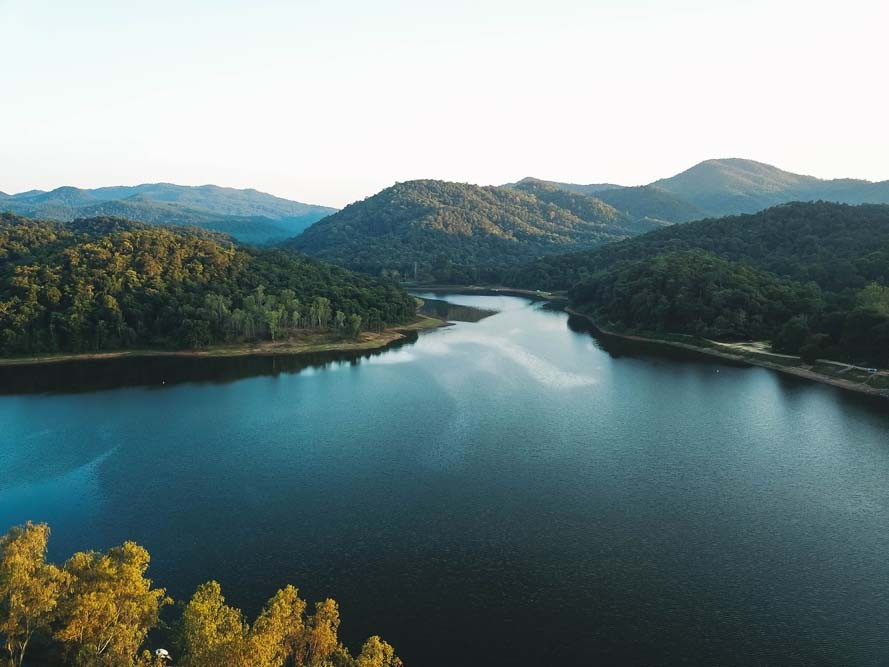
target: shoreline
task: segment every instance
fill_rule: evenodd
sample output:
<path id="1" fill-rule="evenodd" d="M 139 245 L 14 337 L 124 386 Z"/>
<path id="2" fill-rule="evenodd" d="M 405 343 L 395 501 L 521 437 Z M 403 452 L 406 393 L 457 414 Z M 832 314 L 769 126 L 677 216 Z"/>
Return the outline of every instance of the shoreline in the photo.
<path id="1" fill-rule="evenodd" d="M 496 286 L 459 285 L 448 286 L 450 285 L 405 285 L 404 288 L 409 291 L 452 294 L 457 294 L 487 296 L 517 296 L 526 298 L 536 301 L 548 301 L 560 303 L 567 302 L 567 298 L 563 293 Z"/>
<path id="2" fill-rule="evenodd" d="M 812 366 L 804 365 L 800 357 L 759 352 L 758 355 L 775 357 L 773 361 L 755 356 L 731 352 L 725 344 L 714 342 L 717 347 L 708 347 L 687 343 L 631 334 L 620 333 L 602 328 L 590 316 L 566 307 L 566 312 L 583 320 L 599 335 L 624 340 L 680 349 L 727 361 L 765 368 L 849 391 L 885 399 L 889 399 L 889 388 L 874 387 L 862 382 L 857 382 L 824 374 L 814 370 Z M 779 363 L 779 359 L 792 359 L 801 365 L 790 365 Z M 824 363 L 833 365 L 839 363 L 824 360 Z"/>
<path id="3" fill-rule="evenodd" d="M 302 334 L 282 341 L 265 341 L 253 344 L 235 344 L 211 346 L 204 349 L 182 350 L 148 349 L 121 350 L 89 353 L 51 353 L 20 357 L 10 357 L 0 358 L 0 367 L 39 365 L 83 361 L 93 361 L 126 358 L 172 357 L 203 358 L 265 356 L 288 356 L 321 352 L 344 351 L 356 351 L 381 349 L 407 337 L 410 333 L 447 326 L 446 322 L 433 317 L 419 314 L 414 320 L 404 325 L 387 328 L 380 332 L 362 332 L 357 339 L 343 339 L 327 333 Z"/>

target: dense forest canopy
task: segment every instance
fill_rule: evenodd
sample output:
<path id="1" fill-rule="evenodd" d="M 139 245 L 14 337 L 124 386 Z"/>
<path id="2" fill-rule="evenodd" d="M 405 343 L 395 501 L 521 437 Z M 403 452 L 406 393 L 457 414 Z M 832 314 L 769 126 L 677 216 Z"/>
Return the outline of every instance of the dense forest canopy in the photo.
<path id="1" fill-rule="evenodd" d="M 0 352 L 7 355 L 43 352 L 77 352 L 144 347 L 201 347 L 217 343 L 277 339 L 293 329 L 334 330 L 346 335 L 408 320 L 414 315 L 414 300 L 396 286 L 289 252 L 235 247 L 227 238 L 195 229 L 154 227 L 113 218 L 96 218 L 64 223 L 28 220 L 7 213 L 0 216 Z"/>
<path id="2" fill-rule="evenodd" d="M 11 528 L 0 540 L 0 653 L 11 667 L 42 664 L 67 665 L 78 667 L 160 667 L 174 663 L 188 667 L 402 667 L 402 663 L 390 645 L 375 635 L 368 639 L 354 658 L 339 639 L 340 613 L 335 599 L 317 602 L 311 614 L 296 588 L 290 585 L 276 592 L 251 625 L 240 610 L 227 604 L 217 581 L 202 584 L 163 633 L 166 645 L 160 652 L 146 649 L 149 631 L 161 626 L 160 613 L 174 601 L 146 576 L 150 561 L 148 550 L 131 541 L 104 551 L 75 552 L 61 567 L 46 560 L 49 526 L 29 523 Z"/>
<path id="3" fill-rule="evenodd" d="M 797 313 L 814 311 L 824 306 L 820 289 L 814 283 L 804 284 L 787 280 L 738 262 L 731 262 L 701 250 L 660 253 L 651 259 L 625 262 L 578 285 L 571 291 L 575 304 L 595 305 L 596 317 L 605 321 L 648 331 L 685 333 L 722 340 L 759 339 L 770 336 Z"/>
<path id="4" fill-rule="evenodd" d="M 620 327 L 658 332 L 685 333 L 725 339 L 769 338 L 778 351 L 886 367 L 889 361 L 889 205 L 853 206 L 820 202 L 784 204 L 757 214 L 694 222 L 661 230 L 587 252 L 541 259 L 510 275 L 513 284 L 569 290 L 577 308 Z"/>
<path id="5" fill-rule="evenodd" d="M 635 216 L 619 210 L 602 199 L 603 193 L 591 196 L 565 190 L 551 184 L 534 179 L 525 179 L 513 189 L 532 195 L 538 200 L 558 207 L 572 213 L 581 219 L 593 221 L 598 220 L 606 220 L 612 222 L 619 222 L 623 228 L 635 234 L 639 234 L 656 229 L 661 226 L 657 221 L 641 216 Z"/>
<path id="6" fill-rule="evenodd" d="M 600 201 L 548 187 L 543 197 L 513 189 L 424 180 L 400 183 L 318 222 L 288 244 L 297 250 L 356 269 L 375 274 L 383 271 L 408 278 L 417 278 L 447 282 L 476 282 L 489 280 L 503 269 L 539 255 L 592 247 L 636 234 L 656 226 L 636 221 Z"/>
<path id="7" fill-rule="evenodd" d="M 546 258 L 528 265 L 515 274 L 515 279 L 525 284 L 533 283 L 542 288 L 567 289 L 593 273 L 623 261 L 647 259 L 668 250 L 702 249 L 732 261 L 743 261 L 753 266 L 798 281 L 814 281 L 827 290 L 861 287 L 871 281 L 885 283 L 889 275 L 889 206 L 875 205 L 853 206 L 820 202 L 785 204 L 755 214 L 697 221 L 662 229 L 619 243 L 609 245 L 591 251 Z"/>

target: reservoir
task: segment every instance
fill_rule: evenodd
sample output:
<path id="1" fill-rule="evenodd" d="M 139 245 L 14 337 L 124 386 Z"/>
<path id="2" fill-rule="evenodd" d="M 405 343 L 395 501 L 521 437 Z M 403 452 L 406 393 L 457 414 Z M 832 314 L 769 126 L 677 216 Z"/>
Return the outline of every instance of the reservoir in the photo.
<path id="1" fill-rule="evenodd" d="M 409 667 L 468 665 L 883 665 L 889 661 L 889 403 L 768 371 L 598 341 L 560 312 L 518 297 L 447 295 L 434 307 L 462 320 L 377 353 L 284 358 L 128 359 L 0 369 L 0 533 L 29 519 L 51 524 L 50 559 L 63 562 L 75 550 L 102 549 L 132 538 L 152 553 L 149 576 L 178 600 L 187 599 L 199 583 L 215 578 L 229 601 L 252 616 L 277 589 L 291 582 L 309 602 L 333 596 L 342 606 L 341 638 L 354 650 L 371 633 L 390 641 Z"/>

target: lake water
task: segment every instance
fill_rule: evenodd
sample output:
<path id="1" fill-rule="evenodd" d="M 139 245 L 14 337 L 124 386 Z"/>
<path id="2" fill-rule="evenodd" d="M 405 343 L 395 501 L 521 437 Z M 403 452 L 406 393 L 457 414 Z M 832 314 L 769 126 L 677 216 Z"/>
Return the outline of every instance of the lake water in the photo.
<path id="1" fill-rule="evenodd" d="M 423 334 L 400 347 L 369 356 L 195 360 L 133 360 L 0 371 L 0 531 L 27 518 L 52 524 L 51 558 L 134 539 L 152 553 L 151 576 L 177 599 L 187 598 L 199 582 L 215 577 L 231 602 L 252 614 L 279 587 L 293 582 L 310 601 L 334 596 L 343 608 L 342 638 L 353 648 L 374 632 L 391 641 L 410 666 L 497 665 L 885 665 L 889 660 L 889 405 L 767 371 L 608 345 L 569 325 L 566 315 L 516 297 L 448 296 L 450 302 L 499 311 L 490 317 Z"/>

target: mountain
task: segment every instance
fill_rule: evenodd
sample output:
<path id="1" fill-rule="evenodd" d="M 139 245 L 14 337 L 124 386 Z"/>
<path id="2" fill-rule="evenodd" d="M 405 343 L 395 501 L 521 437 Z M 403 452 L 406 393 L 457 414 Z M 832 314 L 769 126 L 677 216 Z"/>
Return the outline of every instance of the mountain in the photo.
<path id="1" fill-rule="evenodd" d="M 0 351 L 3 355 L 48 352 L 79 352 L 151 347 L 176 348 L 268 340 L 306 329 L 334 336 L 356 335 L 361 328 L 377 329 L 389 323 L 405 322 L 415 315 L 415 301 L 397 286 L 286 251 L 235 246 L 224 237 L 199 229 L 153 226 L 115 218 L 79 219 L 69 223 L 31 220 L 7 213 L 0 215 Z"/>
<path id="2" fill-rule="evenodd" d="M 852 204 L 873 203 L 889 203 L 889 181 L 874 182 L 855 179 L 841 179 L 827 180 L 791 173 L 770 165 L 746 159 L 730 158 L 706 160 L 674 176 L 658 180 L 646 186 L 628 187 L 605 184 L 581 185 L 528 178 L 505 187 L 518 187 L 527 182 L 546 183 L 562 190 L 594 196 L 632 217 L 674 223 L 704 218 L 755 212 L 780 204 L 795 201 L 827 201 Z"/>
<path id="3" fill-rule="evenodd" d="M 296 224 L 290 220 L 274 220 L 263 216 L 246 217 L 217 214 L 176 204 L 145 199 L 143 195 L 136 195 L 127 199 L 109 201 L 77 207 L 77 217 L 87 218 L 107 216 L 118 217 L 150 224 L 158 224 L 182 226 L 192 226 L 221 232 L 229 235 L 241 242 L 256 245 L 262 245 L 298 234 L 314 220 Z"/>
<path id="4" fill-rule="evenodd" d="M 741 213 L 752 213 L 782 203 L 793 201 L 810 201 L 823 200 L 854 204 L 863 203 L 889 203 L 889 181 L 878 182 L 850 179 L 822 180 L 814 177 L 791 173 L 770 165 L 745 159 L 731 158 L 704 161 L 677 175 L 656 181 L 651 184 L 697 207 L 710 216 L 717 216 Z"/>
<path id="5" fill-rule="evenodd" d="M 101 200 L 112 200 L 125 199 L 138 195 L 148 200 L 172 203 L 224 215 L 244 217 L 263 217 L 275 220 L 299 218 L 314 216 L 322 217 L 337 210 L 327 207 L 306 204 L 281 198 L 252 189 L 239 189 L 208 185 L 192 187 L 165 183 L 157 183 L 129 187 L 125 186 L 99 188 L 89 191 L 93 196 Z"/>
<path id="6" fill-rule="evenodd" d="M 591 184 L 576 184 L 552 181 L 547 181 L 531 177 L 527 177 L 517 182 L 507 184 L 502 187 L 518 187 L 529 182 L 543 183 L 559 189 L 584 195 L 596 195 L 601 192 L 608 190 L 619 189 L 625 186 L 607 183 Z"/>
<path id="7" fill-rule="evenodd" d="M 777 351 L 843 360 L 882 366 L 889 365 L 889 205 L 849 205 L 823 202 L 805 203 L 782 204 L 759 213 L 704 220 L 669 227 L 590 251 L 539 259 L 512 275 L 510 284 L 538 289 L 568 288 L 575 309 L 585 312 L 604 325 L 655 333 L 679 333 L 722 339 L 769 338 Z"/>
<path id="8" fill-rule="evenodd" d="M 405 276 L 454 282 L 486 280 L 503 268 L 542 254 L 567 252 L 621 239 L 655 227 L 632 219 L 602 202 L 579 195 L 568 197 L 555 188 L 538 188 L 540 196 L 520 190 L 500 187 L 487 187 L 430 180 L 419 180 L 397 184 L 317 222 L 286 245 L 308 254 L 370 273 L 395 271 Z"/>
<path id="9" fill-rule="evenodd" d="M 604 202 L 632 217 L 643 220 L 658 221 L 666 223 L 681 223 L 705 217 L 703 211 L 696 206 L 658 187 L 649 185 L 645 186 L 627 187 L 598 192 L 595 196 Z"/>
<path id="10" fill-rule="evenodd" d="M 337 210 L 327 207 L 305 204 L 280 198 L 251 189 L 243 190 L 207 185 L 194 187 L 160 183 L 135 186 L 104 187 L 90 190 L 70 187 L 61 187 L 51 191 L 34 190 L 2 198 L 0 209 L 31 217 L 64 221 L 99 215 L 116 215 L 151 224 L 169 224 L 195 226 L 223 231 L 244 242 L 259 244 L 268 243 L 297 235 L 314 222 Z"/>

